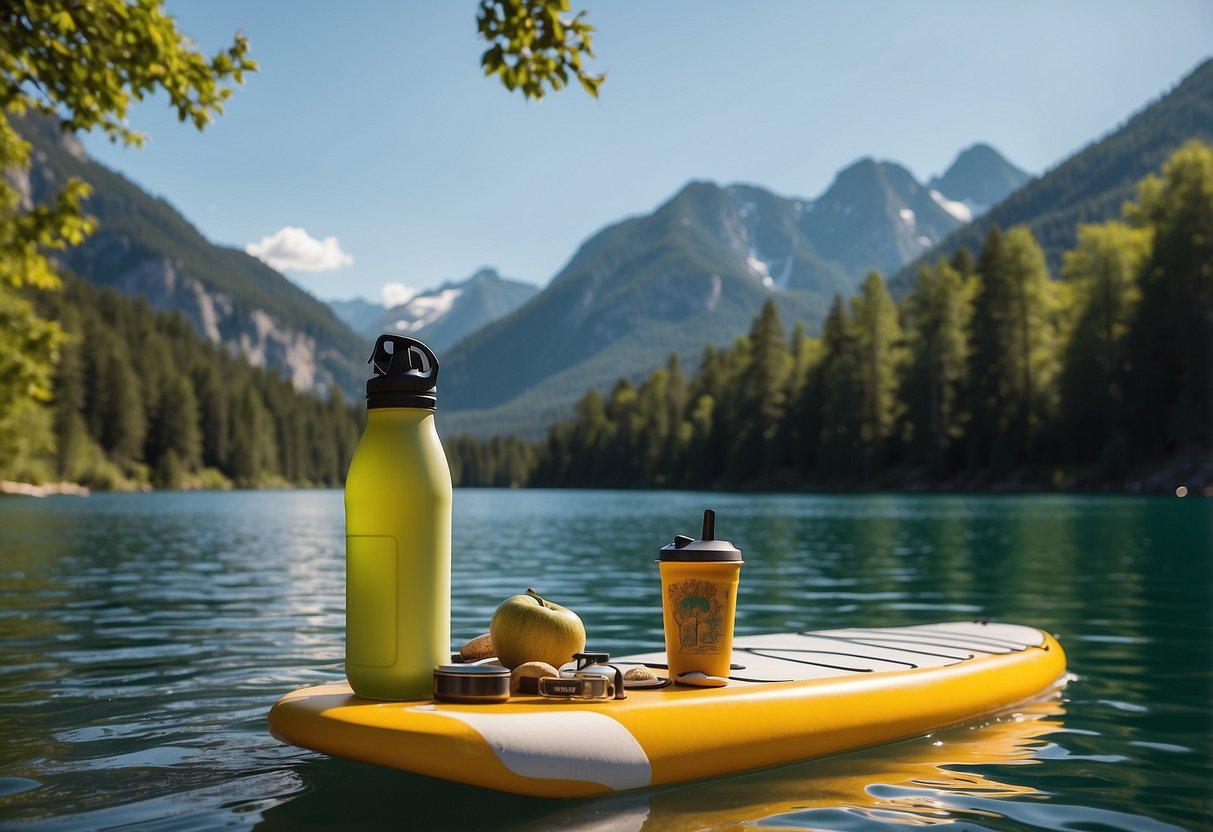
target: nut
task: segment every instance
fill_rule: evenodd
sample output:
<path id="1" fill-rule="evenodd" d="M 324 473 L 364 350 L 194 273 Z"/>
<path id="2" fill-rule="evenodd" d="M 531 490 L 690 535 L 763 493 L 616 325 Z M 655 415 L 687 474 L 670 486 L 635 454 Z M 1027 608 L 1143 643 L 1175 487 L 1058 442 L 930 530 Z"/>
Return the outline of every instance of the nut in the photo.
<path id="1" fill-rule="evenodd" d="M 648 667 L 642 666 L 635 666 L 628 669 L 624 674 L 624 681 L 642 682 L 647 682 L 659 679 Z"/>
<path id="2" fill-rule="evenodd" d="M 511 692 L 527 694 L 538 694 L 538 679 L 543 678 L 550 678 L 559 677 L 559 672 L 555 667 L 547 663 L 538 661 L 524 663 L 513 670 L 511 678 Z"/>
<path id="3" fill-rule="evenodd" d="M 460 648 L 459 655 L 463 662 L 467 663 L 474 662 L 493 657 L 495 653 L 489 633 L 485 633 L 468 641 Z"/>

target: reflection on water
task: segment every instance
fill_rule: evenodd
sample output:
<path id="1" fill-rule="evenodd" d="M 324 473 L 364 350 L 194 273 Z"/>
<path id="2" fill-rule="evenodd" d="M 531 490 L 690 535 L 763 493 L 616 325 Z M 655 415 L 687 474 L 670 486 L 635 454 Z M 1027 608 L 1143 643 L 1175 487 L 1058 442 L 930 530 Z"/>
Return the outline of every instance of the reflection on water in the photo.
<path id="1" fill-rule="evenodd" d="M 666 789 L 649 794 L 603 799 L 544 820 L 543 825 L 574 830 L 594 828 L 602 814 L 612 814 L 612 803 L 637 820 L 634 828 L 646 832 L 689 829 L 743 828 L 752 824 L 770 829 L 850 829 L 867 824 L 900 823 L 923 825 L 971 820 L 966 804 L 970 799 L 999 800 L 1040 794 L 1034 787 L 996 780 L 983 772 L 1032 762 L 1035 752 L 1048 744 L 1043 737 L 1061 730 L 1063 709 L 1055 697 L 1009 714 L 885 748 L 877 753 L 867 751 L 737 777 Z"/>
<path id="2" fill-rule="evenodd" d="M 979 617 L 1034 624 L 1059 634 L 1076 677 L 1059 697 L 946 731 L 852 754 L 736 777 L 587 801 L 547 801 L 490 793 L 282 747 L 264 731 L 268 706 L 286 690 L 340 677 L 343 629 L 343 520 L 340 491 L 149 495 L 0 500 L 0 826 L 95 830 L 120 826 L 363 828 L 672 829 L 720 828 L 857 829 L 956 822 L 966 829 L 1194 829 L 1210 824 L 1213 745 L 1213 504 L 1188 499 L 1075 497 L 1001 498 L 459 491 L 455 502 L 453 636 L 458 642 L 484 631 L 498 601 L 530 585 L 583 615 L 593 647 L 617 653 L 650 650 L 662 640 L 656 550 L 676 533 L 695 533 L 704 506 L 718 510 L 718 532 L 745 552 L 736 625 L 741 633 L 862 625 L 903 625 Z"/>

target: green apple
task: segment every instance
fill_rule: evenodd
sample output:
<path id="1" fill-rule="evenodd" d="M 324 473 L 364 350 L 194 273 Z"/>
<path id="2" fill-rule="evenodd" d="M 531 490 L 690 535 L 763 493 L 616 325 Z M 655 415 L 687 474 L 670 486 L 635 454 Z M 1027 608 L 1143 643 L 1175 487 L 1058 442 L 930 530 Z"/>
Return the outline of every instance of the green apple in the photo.
<path id="1" fill-rule="evenodd" d="M 505 666 L 513 669 L 527 662 L 544 662 L 557 668 L 573 659 L 573 654 L 585 650 L 585 630 L 582 621 L 573 611 L 540 597 L 534 590 L 528 588 L 527 593 L 513 596 L 502 602 L 493 615 L 490 626 L 491 640 L 498 659 Z"/>

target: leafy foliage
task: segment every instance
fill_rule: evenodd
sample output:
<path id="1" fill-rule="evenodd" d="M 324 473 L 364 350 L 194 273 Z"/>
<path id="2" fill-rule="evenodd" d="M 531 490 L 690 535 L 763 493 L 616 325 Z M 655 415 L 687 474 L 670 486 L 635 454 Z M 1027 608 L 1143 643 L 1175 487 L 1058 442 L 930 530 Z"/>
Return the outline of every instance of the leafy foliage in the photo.
<path id="1" fill-rule="evenodd" d="M 606 75 L 592 75 L 583 68 L 582 57 L 592 58 L 592 27 L 585 19 L 585 11 L 567 18 L 570 7 L 568 0 L 481 0 L 477 20 L 479 35 L 492 45 L 483 53 L 481 61 L 486 76 L 497 75 L 508 91 L 519 90 L 527 99 L 541 99 L 549 86 L 553 91 L 562 89 L 573 76 L 587 93 L 596 98 Z"/>
<path id="2" fill-rule="evenodd" d="M 19 136 L 10 120 L 31 112 L 52 118 L 65 130 L 101 129 L 112 139 L 138 145 L 144 138 L 124 123 L 131 101 L 163 89 L 182 121 L 188 120 L 201 130 L 221 107 L 245 72 L 257 69 L 247 54 L 248 42 L 238 35 L 231 47 L 207 58 L 198 52 L 163 11 L 159 0 L 91 0 L 87 3 L 29 0 L 0 6 L 0 169 L 9 174 L 0 179 L 0 312 L 6 325 L 0 330 L 0 358 L 6 372 L 0 373 L 0 441 L 8 439 L 0 468 L 20 473 L 46 443 L 17 441 L 21 437 L 49 437 L 48 413 L 37 405 L 45 396 L 65 333 L 57 324 L 38 318 L 29 302 L 13 293 L 25 285 L 46 291 L 58 287 L 58 278 L 46 254 L 79 244 L 95 227 L 82 213 L 82 203 L 91 191 L 81 180 L 69 179 L 52 199 L 36 206 L 15 187 L 29 164 L 29 144 Z"/>
<path id="3" fill-rule="evenodd" d="M 0 15 L 0 104 L 9 113 L 21 114 L 29 109 L 60 119 L 64 129 L 76 131 L 100 127 L 110 138 L 141 145 L 143 137 L 124 123 L 130 104 L 158 89 L 164 91 L 180 119 L 203 129 L 231 95 L 233 88 L 223 82 L 243 83 L 244 73 L 258 69 L 248 55 L 248 40 L 237 34 L 232 46 L 208 58 L 197 52 L 157 1 L 132 3 L 127 0 L 90 0 L 86 2 L 61 2 L 50 0 L 26 0 L 19 4 L 8 4 Z"/>

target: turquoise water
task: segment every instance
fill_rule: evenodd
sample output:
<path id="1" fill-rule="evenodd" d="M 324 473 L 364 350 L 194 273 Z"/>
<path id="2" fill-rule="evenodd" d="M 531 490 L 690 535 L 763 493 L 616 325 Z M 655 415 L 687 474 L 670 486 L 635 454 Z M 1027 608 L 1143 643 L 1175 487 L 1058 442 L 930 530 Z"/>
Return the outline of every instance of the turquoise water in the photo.
<path id="1" fill-rule="evenodd" d="M 457 642 L 483 632 L 498 601 L 529 586 L 582 614 L 593 648 L 619 653 L 653 649 L 662 643 L 656 549 L 678 532 L 696 534 L 702 508 L 718 510 L 717 531 L 745 551 L 737 626 L 744 633 L 859 625 L 900 625 L 981 617 L 1036 625 L 1058 634 L 1075 675 L 1059 698 L 899 743 L 743 776 L 591 800 L 550 801 L 508 796 L 326 757 L 279 744 L 266 733 L 265 714 L 276 697 L 296 687 L 340 679 L 343 650 L 343 517 L 340 491 L 170 493 L 0 500 L 0 827 L 20 829 L 428 829 L 736 829 L 857 830 L 946 823 L 965 830 L 1163 830 L 1213 827 L 1213 501 L 1154 497 L 781 496 L 679 493 L 461 490 L 456 492 L 453 629 Z"/>

